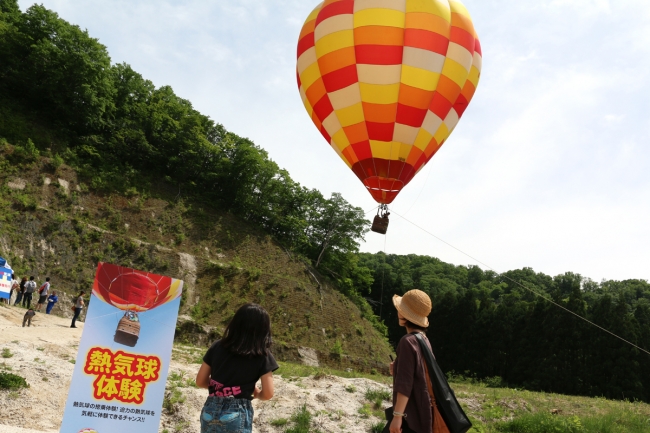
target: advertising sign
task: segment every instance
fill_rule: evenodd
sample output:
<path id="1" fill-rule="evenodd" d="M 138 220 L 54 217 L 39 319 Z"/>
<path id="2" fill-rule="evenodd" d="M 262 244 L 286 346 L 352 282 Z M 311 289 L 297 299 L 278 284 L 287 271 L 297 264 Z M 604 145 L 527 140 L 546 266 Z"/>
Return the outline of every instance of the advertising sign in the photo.
<path id="1" fill-rule="evenodd" d="M 179 280 L 100 262 L 96 274 L 60 432 L 65 433 L 158 433 L 162 406 L 183 283 Z"/>
<path id="2" fill-rule="evenodd" d="M 10 293 L 12 285 L 12 275 L 13 271 L 10 269 L 4 267 L 0 267 L 0 299 L 10 299 Z"/>

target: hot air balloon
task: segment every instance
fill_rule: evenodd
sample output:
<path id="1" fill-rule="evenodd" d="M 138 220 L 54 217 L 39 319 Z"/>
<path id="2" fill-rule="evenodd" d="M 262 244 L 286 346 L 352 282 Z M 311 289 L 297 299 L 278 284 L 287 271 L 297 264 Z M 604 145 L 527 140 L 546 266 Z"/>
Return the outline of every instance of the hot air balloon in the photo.
<path id="1" fill-rule="evenodd" d="M 171 278 L 148 273 L 101 262 L 98 267 L 96 278 L 93 287 L 93 294 L 108 304 L 116 307 L 125 312 L 118 325 L 114 338 L 115 342 L 131 347 L 135 346 L 139 337 L 140 325 L 139 313 L 145 312 L 167 303 L 179 297 L 182 291 L 182 282 Z"/>
<path id="2" fill-rule="evenodd" d="M 385 233 L 388 223 L 388 205 L 434 155 L 450 135 L 472 99 L 479 81 L 482 60 L 480 44 L 468 11 L 461 2 L 453 0 L 325 0 L 312 11 L 302 28 L 298 44 L 297 78 L 301 97 L 312 120 L 325 139 L 362 182 L 380 207 L 372 230 Z"/>

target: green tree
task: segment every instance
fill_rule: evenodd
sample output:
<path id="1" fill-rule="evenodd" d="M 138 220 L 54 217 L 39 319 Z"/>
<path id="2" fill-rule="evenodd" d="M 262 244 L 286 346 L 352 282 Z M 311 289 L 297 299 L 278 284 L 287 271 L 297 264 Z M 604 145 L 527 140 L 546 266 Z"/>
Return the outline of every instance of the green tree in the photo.
<path id="1" fill-rule="evenodd" d="M 308 214 L 309 227 L 307 232 L 315 268 L 319 267 L 328 254 L 358 252 L 359 241 L 363 240 L 364 234 L 368 231 L 369 223 L 365 218 L 363 209 L 351 205 L 338 193 L 333 193 L 330 199 L 314 200 Z"/>

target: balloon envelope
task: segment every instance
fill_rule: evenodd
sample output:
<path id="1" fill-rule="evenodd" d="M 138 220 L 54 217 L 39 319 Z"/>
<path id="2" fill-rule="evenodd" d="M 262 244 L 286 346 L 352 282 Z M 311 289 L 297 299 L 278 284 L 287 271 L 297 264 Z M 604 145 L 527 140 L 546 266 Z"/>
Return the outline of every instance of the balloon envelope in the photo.
<path id="1" fill-rule="evenodd" d="M 332 147 L 363 183 L 378 203 L 389 204 L 439 149 L 454 129 L 475 93 L 481 70 L 481 48 L 470 15 L 462 3 L 452 0 L 326 0 L 314 9 L 305 22 L 299 37 L 297 71 L 300 93 L 304 104 L 313 122 Z"/>
<path id="2" fill-rule="evenodd" d="M 181 282 L 171 278 L 100 262 L 93 288 L 93 294 L 106 302 L 122 310 L 140 312 L 155 308 L 179 297 L 181 293 Z"/>

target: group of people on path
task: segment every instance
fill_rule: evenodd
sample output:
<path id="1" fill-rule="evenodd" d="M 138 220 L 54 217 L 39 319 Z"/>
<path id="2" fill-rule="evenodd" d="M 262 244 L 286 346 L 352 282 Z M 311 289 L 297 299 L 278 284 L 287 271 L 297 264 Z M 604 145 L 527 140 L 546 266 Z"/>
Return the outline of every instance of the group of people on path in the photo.
<path id="1" fill-rule="evenodd" d="M 23 306 L 29 310 L 32 309 L 32 303 L 35 294 L 39 295 L 35 307 L 35 311 L 41 311 L 44 304 L 48 304 L 45 309 L 46 314 L 50 314 L 55 305 L 58 301 L 58 297 L 55 291 L 51 291 L 51 278 L 47 277 L 43 283 L 38 287 L 34 276 L 30 276 L 28 281 L 27 277 L 23 277 L 19 282 L 14 273 L 12 276 L 12 285 L 9 299 L 4 301 L 10 305 Z"/>
<path id="2" fill-rule="evenodd" d="M 12 273 L 12 283 L 9 299 L 2 300 L 9 305 L 20 306 L 28 309 L 24 316 L 22 327 L 31 326 L 32 319 L 36 314 L 36 312 L 40 312 L 44 304 L 48 304 L 45 308 L 45 313 L 50 314 L 55 305 L 59 300 L 56 291 L 51 290 L 51 278 L 47 277 L 40 287 L 37 284 L 34 276 L 30 276 L 29 280 L 24 276 L 19 282 L 16 276 Z M 70 328 L 76 328 L 76 323 L 85 305 L 83 297 L 85 292 L 81 291 L 75 298 L 73 308 L 74 314 Z M 35 292 L 39 296 L 34 309 L 31 307 Z"/>
<path id="3" fill-rule="evenodd" d="M 252 432 L 253 407 L 251 403 L 252 399 L 269 400 L 274 396 L 273 372 L 279 367 L 271 352 L 272 339 L 270 318 L 264 308 L 256 304 L 246 304 L 239 309 L 225 329 L 223 338 L 215 342 L 206 353 L 196 378 L 197 386 L 208 390 L 208 396 L 200 416 L 201 433 Z M 388 366 L 393 377 L 393 399 L 392 418 L 384 429 L 384 433 L 450 433 L 435 406 L 435 397 L 432 391 L 423 352 L 417 340 L 424 341 L 429 352 L 431 347 L 425 333 L 429 325 L 428 318 L 432 307 L 429 295 L 419 290 L 410 290 L 402 297 L 395 295 L 393 301 L 398 314 L 399 325 L 405 328 L 407 333 L 400 341 L 396 349 L 397 358 Z M 261 379 L 261 388 L 255 384 Z"/>

